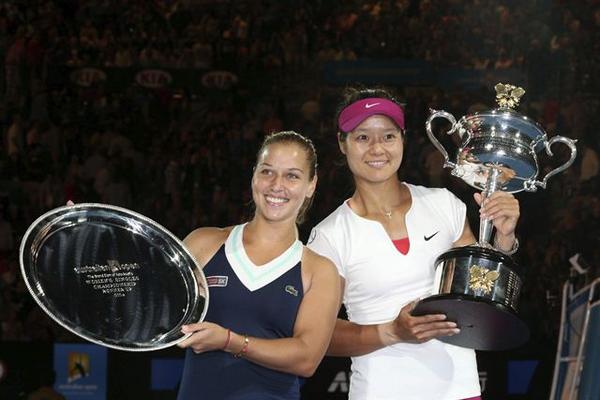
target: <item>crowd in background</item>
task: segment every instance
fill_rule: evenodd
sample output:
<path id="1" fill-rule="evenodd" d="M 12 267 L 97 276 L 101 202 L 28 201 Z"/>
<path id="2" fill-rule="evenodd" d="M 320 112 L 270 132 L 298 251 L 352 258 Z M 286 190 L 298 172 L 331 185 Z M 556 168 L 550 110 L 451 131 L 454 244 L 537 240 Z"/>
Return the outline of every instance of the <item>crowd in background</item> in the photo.
<path id="1" fill-rule="evenodd" d="M 555 0 L 519 1 L 466 0 L 328 1 L 253 1 L 31 0 L 0 3 L 0 98 L 0 339 L 6 341 L 74 339 L 46 317 L 28 294 L 19 272 L 18 245 L 28 225 L 41 214 L 66 202 L 100 202 L 127 207 L 154 219 L 181 238 L 198 226 L 225 226 L 251 213 L 249 185 L 256 150 L 266 132 L 294 129 L 314 139 L 319 155 L 319 185 L 313 208 L 301 230 L 303 234 L 353 192 L 337 150 L 334 107 L 341 88 L 322 81 L 322 69 L 326 62 L 395 58 L 427 61 L 439 66 L 491 70 L 516 68 L 527 76 L 527 93 L 519 110 L 541 124 L 550 133 L 578 139 L 578 157 L 573 167 L 551 179 L 547 190 L 518 194 L 522 209 L 519 260 L 526 272 L 521 303 L 523 316 L 534 322 L 532 332 L 538 344 L 556 341 L 560 287 L 570 274 L 568 258 L 579 252 L 590 266 L 589 276 L 600 276 L 600 202 L 598 198 L 599 142 L 594 128 L 600 123 L 597 111 L 600 100 L 600 4 L 597 0 L 575 1 Z M 456 116 L 494 106 L 492 88 L 443 90 L 434 86 L 407 87 L 396 88 L 406 103 L 408 136 L 402 170 L 403 179 L 416 184 L 448 187 L 467 203 L 472 226 L 477 226 L 473 189 L 443 169 L 441 154 L 430 144 L 423 127 L 430 108 L 448 110 Z M 147 89 L 134 84 L 113 91 L 100 86 L 52 85 L 47 75 L 54 66 L 149 67 L 223 69 L 254 78 L 254 82 L 241 81 L 216 95 L 171 89 Z M 554 157 L 540 156 L 540 177 L 569 157 L 567 150 L 556 145 Z"/>

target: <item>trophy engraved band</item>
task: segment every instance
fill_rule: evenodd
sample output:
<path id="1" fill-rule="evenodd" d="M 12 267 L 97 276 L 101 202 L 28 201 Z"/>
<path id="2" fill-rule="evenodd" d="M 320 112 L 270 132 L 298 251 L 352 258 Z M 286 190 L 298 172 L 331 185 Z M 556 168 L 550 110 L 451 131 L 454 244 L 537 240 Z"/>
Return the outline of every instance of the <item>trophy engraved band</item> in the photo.
<path id="1" fill-rule="evenodd" d="M 521 88 L 506 84 L 496 84 L 498 108 L 465 116 L 457 121 L 453 115 L 445 111 L 432 110 L 426 124 L 426 130 L 431 143 L 444 155 L 444 168 L 450 168 L 452 174 L 480 191 L 484 199 L 499 190 L 514 193 L 522 191 L 534 192 L 538 187 L 545 188 L 549 178 L 563 171 L 573 163 L 577 153 L 574 140 L 560 136 L 555 136 L 549 139 L 540 125 L 514 110 L 525 91 Z M 493 233 L 493 226 L 490 220 L 484 218 L 480 219 L 479 240 L 475 245 L 452 249 L 439 256 L 435 261 L 436 275 L 433 295 L 422 300 L 416 306 L 412 314 L 419 315 L 442 313 L 447 315 L 448 320 L 456 321 L 461 331 L 458 335 L 439 338 L 448 343 L 480 350 L 501 350 L 521 345 L 528 339 L 529 333 L 527 326 L 517 315 L 518 300 L 522 283 L 521 270 L 511 257 L 495 249 L 490 243 Z M 569 159 L 546 174 L 541 180 L 537 180 L 539 169 L 537 153 L 543 150 L 552 158 L 551 146 L 559 142 L 569 147 L 571 153 Z M 446 119 L 451 125 L 448 135 L 458 134 L 460 141 L 456 157 L 451 161 L 447 151 L 433 133 L 432 122 L 436 118 Z"/>
<path id="2" fill-rule="evenodd" d="M 41 216 L 29 227 L 22 240 L 20 250 L 21 271 L 28 289 L 39 306 L 58 323 L 73 333 L 87 340 L 107 347 L 129 351 L 141 351 L 156 350 L 176 344 L 188 337 L 181 332 L 181 325 L 202 321 L 208 308 L 208 290 L 206 281 L 194 258 L 179 239 L 154 221 L 127 209 L 101 204 L 85 203 L 54 209 Z"/>

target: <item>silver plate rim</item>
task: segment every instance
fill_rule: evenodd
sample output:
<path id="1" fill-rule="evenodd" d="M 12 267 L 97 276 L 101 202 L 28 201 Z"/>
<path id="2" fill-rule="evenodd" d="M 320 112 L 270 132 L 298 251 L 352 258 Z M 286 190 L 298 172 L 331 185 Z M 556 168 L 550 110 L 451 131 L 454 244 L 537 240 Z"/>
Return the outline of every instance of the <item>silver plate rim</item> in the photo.
<path id="1" fill-rule="evenodd" d="M 174 235 L 174 234 L 152 219 L 132 210 L 122 207 L 101 203 L 75 203 L 77 204 L 61 206 L 50 210 L 40 216 L 33 222 L 29 226 L 22 238 L 19 249 L 19 258 L 21 274 L 28 290 L 36 302 L 48 316 L 64 328 L 76 335 L 90 342 L 106 347 L 118 350 L 133 352 L 143 352 L 159 350 L 174 346 L 190 337 L 193 333 L 188 333 L 175 340 L 157 346 L 147 347 L 128 347 L 115 345 L 111 343 L 106 343 L 82 334 L 63 322 L 50 311 L 38 297 L 30 282 L 26 273 L 24 258 L 25 246 L 28 238 L 41 221 L 49 218 L 54 214 L 58 214 L 64 211 L 82 208 L 94 208 L 115 211 L 133 216 L 157 228 L 162 232 L 167 234 L 195 263 L 197 271 L 202 271 L 196 259 L 181 240 Z M 191 275 L 196 284 L 196 291 L 198 286 L 197 280 L 201 279 L 203 285 L 206 289 L 204 298 L 205 303 L 204 308 L 200 316 L 199 321 L 203 321 L 208 310 L 209 302 L 209 293 L 207 281 L 203 273 L 199 273 L 192 271 Z"/>

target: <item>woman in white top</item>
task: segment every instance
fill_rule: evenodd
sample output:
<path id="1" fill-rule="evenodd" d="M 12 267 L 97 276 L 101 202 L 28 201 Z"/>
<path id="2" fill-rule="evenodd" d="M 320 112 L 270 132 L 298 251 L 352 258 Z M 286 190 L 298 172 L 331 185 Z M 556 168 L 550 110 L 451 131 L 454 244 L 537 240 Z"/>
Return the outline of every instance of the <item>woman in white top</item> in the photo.
<path id="1" fill-rule="evenodd" d="M 444 315 L 411 316 L 411 311 L 418 299 L 432 294 L 435 258 L 451 247 L 473 244 L 476 240 L 468 224 L 465 204 L 445 189 L 432 189 L 400 182 L 397 173 L 402 161 L 404 146 L 404 113 L 398 101 L 385 89 L 351 89 L 347 90 L 338 112 L 338 143 L 355 181 L 355 191 L 351 198 L 315 227 L 309 239 L 308 247 L 334 261 L 341 277 L 343 297 L 349 321 L 338 319 L 327 354 L 352 357 L 352 372 L 349 398 L 374 400 L 397 399 L 441 400 L 480 399 L 480 389 L 474 351 L 433 340 L 441 336 L 458 334 L 459 330 L 454 322 L 446 321 Z M 475 199 L 481 206 L 481 214 L 491 219 L 496 229 L 496 247 L 502 251 L 511 251 L 516 244 L 515 229 L 519 215 L 519 203 L 510 193 L 496 192 L 483 203 L 480 194 L 475 194 Z"/>

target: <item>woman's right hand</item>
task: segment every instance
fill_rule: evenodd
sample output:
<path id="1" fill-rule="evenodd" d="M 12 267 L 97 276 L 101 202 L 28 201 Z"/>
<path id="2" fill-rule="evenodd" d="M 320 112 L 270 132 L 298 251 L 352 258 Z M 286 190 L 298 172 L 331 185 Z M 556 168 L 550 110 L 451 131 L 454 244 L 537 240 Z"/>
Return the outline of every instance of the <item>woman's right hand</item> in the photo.
<path id="1" fill-rule="evenodd" d="M 411 313 L 418 301 L 413 301 L 402 308 L 396 319 L 386 324 L 385 328 L 386 338 L 391 342 L 387 345 L 401 342 L 418 343 L 422 343 L 438 337 L 455 335 L 460 332 L 455 322 L 447 321 L 445 314 L 432 314 L 420 316 L 413 316 Z"/>
<path id="2" fill-rule="evenodd" d="M 209 351 L 219 350 L 230 351 L 230 345 L 235 341 L 240 341 L 235 339 L 238 335 L 221 326 L 220 325 L 208 322 L 202 322 L 198 323 L 193 323 L 188 325 L 184 325 L 181 330 L 183 334 L 191 334 L 188 338 L 178 344 L 179 348 L 186 348 L 190 347 L 197 354 Z"/>

